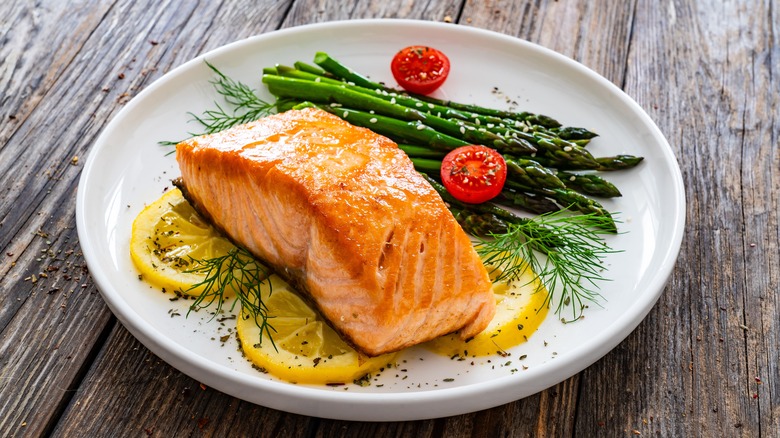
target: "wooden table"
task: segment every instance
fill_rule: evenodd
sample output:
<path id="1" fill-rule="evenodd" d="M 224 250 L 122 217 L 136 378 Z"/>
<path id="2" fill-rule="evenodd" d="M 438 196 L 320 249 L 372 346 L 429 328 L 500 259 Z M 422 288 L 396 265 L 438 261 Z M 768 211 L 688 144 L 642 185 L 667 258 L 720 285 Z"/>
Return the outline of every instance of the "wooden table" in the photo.
<path id="1" fill-rule="evenodd" d="M 778 205 L 780 193 L 780 1 L 530 1 L 385 0 L 365 1 L 268 0 L 256 1 L 45 1 L 36 3 L 12 0 L 0 3 L 0 278 L 0 436 L 343 436 L 768 436 L 780 436 L 780 267 Z M 403 18 L 449 22 L 493 30 L 535 42 L 579 61 L 619 86 L 645 109 L 667 137 L 680 163 L 688 200 L 686 233 L 677 265 L 661 299 L 643 323 L 611 353 L 581 373 L 536 395 L 493 409 L 450 418 L 398 423 L 366 423 L 326 420 L 284 413 L 247 403 L 201 385 L 155 357 L 115 320 L 96 289 L 85 266 L 75 226 L 75 202 L 78 180 L 85 159 L 100 132 L 129 99 L 171 69 L 200 54 L 234 40 L 306 23 L 370 17 Z"/>

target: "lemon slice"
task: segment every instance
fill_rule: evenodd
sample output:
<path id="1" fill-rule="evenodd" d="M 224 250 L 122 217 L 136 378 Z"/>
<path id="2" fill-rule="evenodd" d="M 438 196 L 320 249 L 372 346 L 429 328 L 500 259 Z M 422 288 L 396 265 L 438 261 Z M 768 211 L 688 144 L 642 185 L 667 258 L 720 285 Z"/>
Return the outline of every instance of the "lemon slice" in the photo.
<path id="1" fill-rule="evenodd" d="M 193 268 L 192 259 L 208 259 L 225 255 L 235 247 L 213 227 L 204 221 L 186 200 L 177 188 L 167 192 L 159 199 L 142 210 L 133 223 L 130 244 L 130 253 L 133 263 L 140 272 L 143 279 L 156 286 L 171 291 L 177 290 L 196 296 L 202 293 L 203 287 L 191 289 L 192 286 L 203 282 L 205 273 L 187 272 Z"/>
<path id="2" fill-rule="evenodd" d="M 496 299 L 496 313 L 487 328 L 476 336 L 466 341 L 461 340 L 457 334 L 452 334 L 437 338 L 424 344 L 426 348 L 437 353 L 451 357 L 458 356 L 483 356 L 499 354 L 504 354 L 506 350 L 527 341 L 543 321 L 548 311 L 547 298 L 547 291 L 530 269 L 525 269 L 523 274 L 517 279 L 509 283 L 499 282 L 493 284 L 493 292 Z"/>
<path id="3" fill-rule="evenodd" d="M 328 325 L 324 322 L 323 318 L 293 291 L 288 284 L 276 275 L 272 275 L 261 287 L 261 297 L 267 308 L 269 317 L 268 322 L 273 328 L 272 343 L 265 334 L 261 339 L 258 321 L 243 310 L 237 322 L 237 333 L 246 357 L 255 365 L 284 380 L 296 383 L 319 384 L 333 384 L 350 383 L 382 368 L 393 365 L 396 354 L 388 354 L 371 358 L 361 355 L 349 345 Z"/>

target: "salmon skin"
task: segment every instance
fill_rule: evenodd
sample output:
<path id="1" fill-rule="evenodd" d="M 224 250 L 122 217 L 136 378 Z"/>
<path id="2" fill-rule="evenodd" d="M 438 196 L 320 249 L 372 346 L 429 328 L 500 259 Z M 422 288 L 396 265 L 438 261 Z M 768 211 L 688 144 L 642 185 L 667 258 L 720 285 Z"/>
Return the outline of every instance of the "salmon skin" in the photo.
<path id="1" fill-rule="evenodd" d="M 367 129 L 354 126 L 322 110 L 311 108 L 292 110 L 214 134 L 192 138 L 177 145 L 176 156 L 181 172 L 180 182 L 194 206 L 237 243 L 269 265 L 310 299 L 337 332 L 358 350 L 370 357 L 392 352 L 456 331 L 466 340 L 482 331 L 495 314 L 495 302 L 487 272 L 469 239 L 433 188 L 416 172 L 410 159 L 390 140 Z"/>

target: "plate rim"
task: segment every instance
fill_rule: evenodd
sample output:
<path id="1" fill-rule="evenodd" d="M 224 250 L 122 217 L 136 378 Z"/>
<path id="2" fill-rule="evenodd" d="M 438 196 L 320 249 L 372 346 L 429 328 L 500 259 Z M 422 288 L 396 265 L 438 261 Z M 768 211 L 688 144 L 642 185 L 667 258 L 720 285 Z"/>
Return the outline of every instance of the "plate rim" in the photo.
<path id="1" fill-rule="evenodd" d="M 485 382 L 418 392 L 381 393 L 331 392 L 311 387 L 255 378 L 208 362 L 188 352 L 187 348 L 164 337 L 156 338 L 151 334 L 158 331 L 145 322 L 131 321 L 127 313 L 130 309 L 111 299 L 111 281 L 107 273 L 99 270 L 89 230 L 87 195 L 94 189 L 89 186 L 97 158 L 108 134 L 116 129 L 124 115 L 172 78 L 184 73 L 205 59 L 229 52 L 243 45 L 315 30 L 333 28 L 359 28 L 367 26 L 418 26 L 479 35 L 489 38 L 498 38 L 566 64 L 611 90 L 640 117 L 644 126 L 650 129 L 654 141 L 658 144 L 673 177 L 671 183 L 675 193 L 673 234 L 658 271 L 646 288 L 655 291 L 643 302 L 633 304 L 610 325 L 611 336 L 599 336 L 608 341 L 588 343 L 566 353 L 579 360 L 561 361 L 525 371 L 526 376 L 537 377 L 538 388 L 525 397 L 565 380 L 580 372 L 605 355 L 626 338 L 645 318 L 660 297 L 671 275 L 681 246 L 685 224 L 685 193 L 680 169 L 671 147 L 655 123 L 636 101 L 611 82 L 586 66 L 564 55 L 527 40 L 489 30 L 455 24 L 405 19 L 359 19 L 306 24 L 255 35 L 226 44 L 194 57 L 166 73 L 147 86 L 118 111 L 104 127 L 90 150 L 79 180 L 76 204 L 76 222 L 81 247 L 91 275 L 105 302 L 127 330 L 155 354 L 182 372 L 198 380 L 215 375 L 222 381 L 250 388 L 259 384 L 269 395 L 286 397 L 285 403 L 255 401 L 248 398 L 244 391 L 214 387 L 221 391 L 253 403 L 300 414 L 339 419 L 371 421 L 415 420 L 461 414 L 504 404 L 518 399 L 505 395 L 488 404 L 484 402 L 484 392 L 506 385 L 513 377 L 508 375 Z M 366 409 L 340 413 L 324 408 L 319 404 L 333 402 L 356 407 L 355 405 L 394 407 L 378 415 L 367 415 Z M 479 400 L 476 410 L 472 404 L 445 408 L 440 402 L 454 398 Z M 438 405 L 426 412 L 421 412 L 420 406 L 431 408 L 430 404 Z M 562 378 L 548 376 L 562 372 L 567 375 Z M 615 332 L 625 333 L 615 337 Z"/>

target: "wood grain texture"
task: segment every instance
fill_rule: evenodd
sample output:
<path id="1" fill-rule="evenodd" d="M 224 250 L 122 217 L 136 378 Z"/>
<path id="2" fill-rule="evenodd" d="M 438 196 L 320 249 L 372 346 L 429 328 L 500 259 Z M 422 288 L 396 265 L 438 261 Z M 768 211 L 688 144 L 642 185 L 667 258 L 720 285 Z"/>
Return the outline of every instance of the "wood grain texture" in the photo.
<path id="1" fill-rule="evenodd" d="M 777 351 L 778 315 L 777 179 L 778 159 L 774 144 L 778 131 L 778 95 L 776 42 L 764 39 L 776 34 L 775 4 L 759 6 L 749 2 L 639 2 L 627 66 L 625 91 L 639 102 L 664 131 L 680 161 L 687 190 L 688 224 L 677 268 L 659 304 L 634 334 L 603 360 L 583 374 L 582 404 L 595 407 L 588 415 L 578 418 L 577 428 L 591 429 L 593 421 L 604 421 L 607 436 L 632 431 L 663 436 L 773 436 L 778 430 L 777 360 Z M 604 399 L 626 398 L 626 404 L 603 404 Z M 640 375 L 645 385 L 633 380 Z"/>
<path id="2" fill-rule="evenodd" d="M 780 2 L 774 0 L 591 1 L 503 0 L 431 0 L 140 1 L 0 2 L 0 296 L 0 436 L 412 436 L 772 436 L 780 436 L 780 205 L 780 154 L 776 151 L 780 135 Z M 86 270 L 75 228 L 75 199 L 82 163 L 99 133 L 127 101 L 166 72 L 204 52 L 239 39 L 285 27 L 325 21 L 380 17 L 448 21 L 508 34 L 540 44 L 579 61 L 622 88 L 644 108 L 668 138 L 681 166 L 688 200 L 686 234 L 676 268 L 658 304 L 632 334 L 614 350 L 581 373 L 545 391 L 519 401 L 472 414 L 415 422 L 368 423 L 327 420 L 290 414 L 247 403 L 205 387 L 159 360 L 117 323 L 101 299 Z"/>

